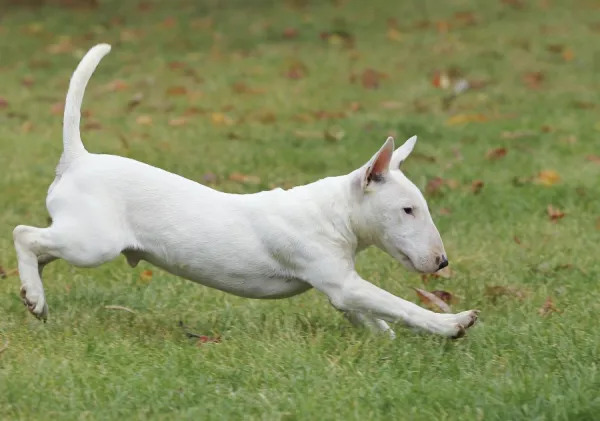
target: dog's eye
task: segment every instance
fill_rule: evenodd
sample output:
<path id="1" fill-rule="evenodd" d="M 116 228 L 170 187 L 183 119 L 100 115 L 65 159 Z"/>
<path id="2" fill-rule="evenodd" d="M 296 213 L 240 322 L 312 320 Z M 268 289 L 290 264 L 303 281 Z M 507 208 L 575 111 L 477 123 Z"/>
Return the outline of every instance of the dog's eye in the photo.
<path id="1" fill-rule="evenodd" d="M 407 208 L 403 208 L 404 212 L 409 215 L 412 215 L 413 213 L 413 208 L 409 207 L 405 207 Z"/>

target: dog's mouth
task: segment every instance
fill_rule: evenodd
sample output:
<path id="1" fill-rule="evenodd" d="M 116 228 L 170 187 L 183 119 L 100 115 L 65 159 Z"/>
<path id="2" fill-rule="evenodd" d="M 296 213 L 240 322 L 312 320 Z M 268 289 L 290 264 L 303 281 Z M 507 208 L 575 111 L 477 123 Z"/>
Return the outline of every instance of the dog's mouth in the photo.
<path id="1" fill-rule="evenodd" d="M 404 265 L 409 271 L 413 271 L 416 272 L 418 271 L 410 258 L 405 254 L 399 250 L 397 250 L 393 253 L 393 257 Z"/>

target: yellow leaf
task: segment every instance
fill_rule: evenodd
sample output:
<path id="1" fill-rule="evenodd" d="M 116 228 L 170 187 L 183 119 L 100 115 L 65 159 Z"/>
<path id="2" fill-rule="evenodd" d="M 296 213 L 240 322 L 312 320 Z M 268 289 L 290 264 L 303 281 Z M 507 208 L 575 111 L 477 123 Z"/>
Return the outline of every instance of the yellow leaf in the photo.
<path id="1" fill-rule="evenodd" d="M 387 32 L 387 38 L 393 41 L 401 41 L 402 37 L 402 36 L 401 32 L 397 29 L 392 27 L 393 28 L 389 28 Z"/>
<path id="2" fill-rule="evenodd" d="M 457 114 L 457 115 L 450 117 L 446 122 L 447 125 L 452 126 L 464 124 L 471 122 L 484 122 L 488 120 L 487 116 L 480 114 Z"/>
<path id="3" fill-rule="evenodd" d="M 140 280 L 144 282 L 150 282 L 152 278 L 153 274 L 154 273 L 150 270 L 144 270 L 140 275 Z"/>
<path id="4" fill-rule="evenodd" d="M 231 125 L 233 122 L 231 118 L 225 114 L 220 112 L 215 112 L 211 114 L 211 120 L 213 124 L 217 126 L 226 125 Z"/>
<path id="5" fill-rule="evenodd" d="M 536 180 L 537 183 L 540 184 L 547 186 L 551 186 L 559 182 L 561 178 L 559 174 L 556 171 L 552 170 L 543 170 L 537 175 Z"/>
<path id="6" fill-rule="evenodd" d="M 152 123 L 152 119 L 150 116 L 146 115 L 141 115 L 136 118 L 136 123 L 142 125 L 151 125 Z"/>

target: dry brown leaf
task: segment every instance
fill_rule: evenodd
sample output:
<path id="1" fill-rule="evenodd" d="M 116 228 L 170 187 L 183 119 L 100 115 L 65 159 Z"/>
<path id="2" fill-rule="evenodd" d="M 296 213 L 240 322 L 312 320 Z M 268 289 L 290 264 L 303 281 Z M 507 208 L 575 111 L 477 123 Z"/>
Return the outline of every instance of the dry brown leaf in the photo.
<path id="1" fill-rule="evenodd" d="M 274 112 L 268 111 L 263 111 L 258 113 L 256 117 L 259 122 L 263 124 L 272 124 L 276 122 L 277 121 L 277 117 Z"/>
<path id="2" fill-rule="evenodd" d="M 55 115 L 62 115 L 64 111 L 64 102 L 55 102 L 51 107 L 51 113 Z"/>
<path id="3" fill-rule="evenodd" d="M 140 273 L 140 280 L 144 282 L 149 282 L 152 280 L 153 274 L 152 270 L 147 269 Z"/>
<path id="4" fill-rule="evenodd" d="M 449 292 L 442 290 L 433 290 L 435 291 L 431 291 L 431 293 L 439 298 L 444 302 L 449 305 L 454 304 L 458 301 L 457 300 L 455 296 Z"/>
<path id="5" fill-rule="evenodd" d="M 24 133 L 29 133 L 33 128 L 33 123 L 30 121 L 26 121 L 22 123 L 21 128 L 21 132 Z"/>
<path id="6" fill-rule="evenodd" d="M 484 122 L 488 121 L 488 117 L 482 114 L 458 114 L 449 118 L 446 122 L 447 125 L 452 126 L 464 124 L 472 122 Z"/>
<path id="7" fill-rule="evenodd" d="M 394 27 L 390 27 L 387 31 L 386 37 L 390 40 L 395 41 L 397 42 L 402 40 L 402 34 L 398 29 Z"/>
<path id="8" fill-rule="evenodd" d="M 307 66 L 300 61 L 296 60 L 290 63 L 287 70 L 285 74 L 289 79 L 297 80 L 305 77 L 309 74 Z"/>
<path id="9" fill-rule="evenodd" d="M 445 180 L 443 178 L 439 177 L 435 177 L 428 181 L 428 182 L 426 186 L 426 192 L 428 195 L 432 195 L 438 193 L 444 185 L 445 184 Z"/>
<path id="10" fill-rule="evenodd" d="M 366 68 L 361 75 L 361 82 L 362 86 L 366 89 L 377 89 L 380 85 L 380 81 L 382 78 L 383 74 L 371 68 Z"/>
<path id="11" fill-rule="evenodd" d="M 588 155 L 586 158 L 586 160 L 597 164 L 600 164 L 600 156 L 596 155 Z"/>
<path id="12" fill-rule="evenodd" d="M 6 272 L 2 266 L 0 266 L 0 279 L 6 279 L 7 275 Z"/>
<path id="13" fill-rule="evenodd" d="M 522 243 L 520 239 L 516 236 L 514 236 L 513 239 L 514 240 L 516 244 L 521 245 L 522 245 Z"/>
<path id="14" fill-rule="evenodd" d="M 166 91 L 166 95 L 169 96 L 182 96 L 187 94 L 187 88 L 183 86 L 171 86 L 173 87 L 169 87 Z"/>
<path id="15" fill-rule="evenodd" d="M 523 83 L 531 89 L 537 89 L 541 88 L 541 86 L 545 79 L 545 75 L 541 72 L 529 72 L 525 73 L 522 77 Z"/>
<path id="16" fill-rule="evenodd" d="M 451 309 L 448 304 L 441 299 L 437 296 L 432 293 L 419 288 L 414 288 L 420 300 L 423 304 L 431 309 L 437 308 L 441 311 L 445 313 L 452 313 Z"/>
<path id="17" fill-rule="evenodd" d="M 575 58 L 575 54 L 574 53 L 571 49 L 568 48 L 564 50 L 562 54 L 562 58 L 566 61 L 571 61 Z"/>
<path id="18" fill-rule="evenodd" d="M 237 82 L 232 85 L 232 89 L 235 93 L 242 94 L 261 94 L 265 93 L 265 90 L 260 88 L 252 88 L 248 86 L 243 82 Z"/>
<path id="19" fill-rule="evenodd" d="M 592 102 L 582 101 L 574 101 L 570 104 L 575 108 L 580 109 L 594 109 L 596 108 L 596 104 Z"/>
<path id="20" fill-rule="evenodd" d="M 557 208 L 555 208 L 551 205 L 548 205 L 547 209 L 547 213 L 549 217 L 552 222 L 556 222 L 564 217 L 566 214 Z"/>
<path id="21" fill-rule="evenodd" d="M 350 110 L 353 112 L 357 112 L 361 110 L 362 108 L 361 104 L 358 102 L 351 102 L 349 106 Z"/>
<path id="22" fill-rule="evenodd" d="M 485 294 L 491 301 L 495 302 L 499 297 L 503 296 L 515 298 L 522 301 L 526 298 L 527 292 L 519 288 L 512 286 L 488 286 L 485 290 Z"/>
<path id="23" fill-rule="evenodd" d="M 204 335 L 199 335 L 198 338 L 196 346 L 201 346 L 204 344 L 209 343 L 213 343 L 217 344 L 221 342 L 221 336 L 211 337 Z"/>
<path id="24" fill-rule="evenodd" d="M 297 37 L 299 33 L 299 31 L 295 28 L 285 28 L 282 34 L 284 39 L 293 39 Z"/>
<path id="25" fill-rule="evenodd" d="M 561 313 L 561 311 L 556 308 L 551 297 L 549 296 L 548 296 L 545 301 L 541 308 L 537 311 L 540 315 L 540 316 L 544 317 L 548 315 L 553 312 Z"/>
<path id="26" fill-rule="evenodd" d="M 127 89 L 128 89 L 128 84 L 124 81 L 119 79 L 111 82 L 106 86 L 106 90 L 115 92 L 119 91 L 123 91 Z"/>
<path id="27" fill-rule="evenodd" d="M 168 28 L 166 29 L 172 28 L 178 24 L 178 22 L 176 18 L 172 17 L 166 17 L 161 24 L 164 28 Z"/>
<path id="28" fill-rule="evenodd" d="M 8 107 L 8 102 L 5 98 L 1 97 L 0 98 L 0 109 Z"/>
<path id="29" fill-rule="evenodd" d="M 169 119 L 168 124 L 171 126 L 182 126 L 186 124 L 187 124 L 187 119 L 184 117 L 177 117 Z"/>
<path id="30" fill-rule="evenodd" d="M 83 128 L 84 130 L 89 131 L 94 130 L 98 130 L 102 129 L 102 124 L 96 121 L 89 121 L 85 123 L 84 122 Z"/>
<path id="31" fill-rule="evenodd" d="M 497 160 L 505 157 L 507 153 L 507 149 L 505 148 L 496 148 L 489 150 L 486 154 L 486 158 L 490 160 Z"/>
<path id="32" fill-rule="evenodd" d="M 140 104 L 143 98 L 143 93 L 139 92 L 134 95 L 130 100 L 127 105 L 127 111 L 131 111 Z"/>
<path id="33" fill-rule="evenodd" d="M 146 115 L 141 115 L 136 118 L 136 123 L 140 125 L 151 125 L 152 123 L 152 119 L 150 116 Z"/>
<path id="34" fill-rule="evenodd" d="M 243 174 L 238 172 L 234 172 L 229 175 L 229 180 L 232 181 L 239 183 L 246 184 L 260 184 L 261 180 L 258 176 L 250 175 Z"/>
<path id="35" fill-rule="evenodd" d="M 557 171 L 551 170 L 543 170 L 536 176 L 535 181 L 538 185 L 539 184 L 547 186 L 551 186 L 559 182 L 561 178 Z"/>
<path id="36" fill-rule="evenodd" d="M 24 76 L 21 82 L 24 86 L 30 87 L 34 85 L 35 81 L 33 77 L 31 76 Z"/>
<path id="37" fill-rule="evenodd" d="M 440 215 L 450 215 L 452 213 L 450 209 L 446 208 L 440 208 L 437 213 Z"/>
<path id="38" fill-rule="evenodd" d="M 474 194 L 478 194 L 480 192 L 484 185 L 484 182 L 480 180 L 476 180 L 472 182 L 471 186 L 471 190 Z"/>

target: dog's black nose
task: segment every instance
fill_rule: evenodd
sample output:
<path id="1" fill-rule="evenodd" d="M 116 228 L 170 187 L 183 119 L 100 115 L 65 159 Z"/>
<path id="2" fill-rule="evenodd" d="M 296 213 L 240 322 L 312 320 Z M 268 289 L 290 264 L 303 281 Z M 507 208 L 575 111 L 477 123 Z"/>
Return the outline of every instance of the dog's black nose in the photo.
<path id="1" fill-rule="evenodd" d="M 449 264 L 448 259 L 444 256 L 442 256 L 441 260 L 442 260 L 440 264 L 439 265 L 438 270 L 440 270 L 448 266 Z"/>

